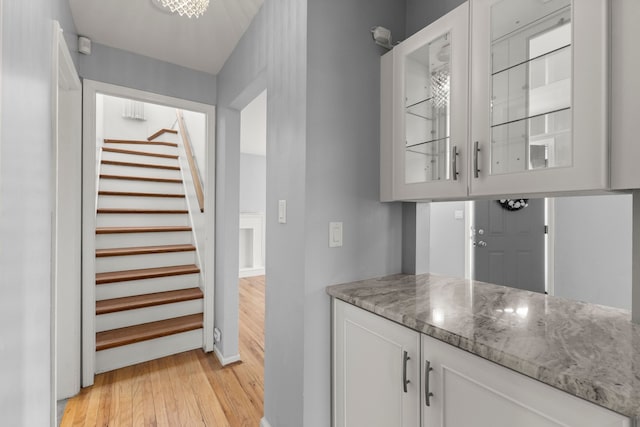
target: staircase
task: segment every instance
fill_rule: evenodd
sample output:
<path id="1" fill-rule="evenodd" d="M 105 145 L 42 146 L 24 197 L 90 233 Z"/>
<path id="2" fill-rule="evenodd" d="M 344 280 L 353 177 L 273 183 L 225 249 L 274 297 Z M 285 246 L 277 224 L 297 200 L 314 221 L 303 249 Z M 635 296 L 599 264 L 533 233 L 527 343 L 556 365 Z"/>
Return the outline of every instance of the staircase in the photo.
<path id="1" fill-rule="evenodd" d="M 178 156 L 177 142 L 155 141 L 162 134 L 175 135 L 176 131 L 166 130 L 150 136 L 151 141 L 120 140 L 106 139 L 102 149 L 96 221 L 96 373 L 102 372 L 201 347 L 203 342 L 203 294 L 200 287 L 201 281 Z"/>

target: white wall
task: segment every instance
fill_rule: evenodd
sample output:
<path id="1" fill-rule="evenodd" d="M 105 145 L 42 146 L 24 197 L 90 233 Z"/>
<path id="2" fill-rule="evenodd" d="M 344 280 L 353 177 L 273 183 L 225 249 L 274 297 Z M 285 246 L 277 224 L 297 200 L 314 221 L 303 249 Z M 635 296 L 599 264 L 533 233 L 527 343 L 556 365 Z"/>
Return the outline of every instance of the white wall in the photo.
<path id="1" fill-rule="evenodd" d="M 183 110 L 183 117 L 186 129 L 189 135 L 191 143 L 193 157 L 198 169 L 202 183 L 207 182 L 206 157 L 206 115 L 201 113 Z"/>
<path id="2" fill-rule="evenodd" d="M 555 219 L 555 295 L 571 299 L 606 305 L 627 309 L 631 309 L 631 253 L 632 199 L 630 195 L 599 196 L 556 198 L 555 207 L 556 212 Z"/>
<path id="3" fill-rule="evenodd" d="M 51 245 L 53 196 L 52 123 L 52 85 L 51 72 L 53 19 L 58 19 L 69 36 L 75 32 L 67 1 L 61 0 L 34 0 L 30 1 L 3 1 L 0 15 L 1 42 L 0 81 L 1 106 L 0 111 L 0 358 L 0 410 L 3 426 L 46 426 L 52 421 L 51 306 Z"/>
<path id="4" fill-rule="evenodd" d="M 439 202 L 437 203 L 431 203 L 430 222 L 430 243 L 429 247 L 430 265 L 430 273 L 439 274 L 457 277 L 465 277 L 465 202 Z M 463 216 L 461 219 L 455 219 L 456 212 L 462 212 Z"/>
<path id="5" fill-rule="evenodd" d="M 266 156 L 241 153 L 240 158 L 240 201 L 239 199 L 240 212 L 265 212 L 266 200 Z"/>
<path id="6" fill-rule="evenodd" d="M 104 96 L 97 97 L 96 102 L 103 102 L 102 109 L 104 116 L 103 122 L 104 130 L 104 138 L 111 139 L 135 139 L 144 140 L 162 128 L 172 128 L 176 120 L 176 113 L 174 108 L 148 103 L 144 104 L 146 120 L 135 120 L 124 118 L 122 116 L 124 106 L 127 100 L 117 97 L 102 95 Z M 97 107 L 98 112 L 101 107 Z"/>
<path id="7" fill-rule="evenodd" d="M 248 104 L 241 112 L 241 124 L 240 149 L 242 153 L 266 156 L 267 106 L 267 92 L 265 90 Z"/>

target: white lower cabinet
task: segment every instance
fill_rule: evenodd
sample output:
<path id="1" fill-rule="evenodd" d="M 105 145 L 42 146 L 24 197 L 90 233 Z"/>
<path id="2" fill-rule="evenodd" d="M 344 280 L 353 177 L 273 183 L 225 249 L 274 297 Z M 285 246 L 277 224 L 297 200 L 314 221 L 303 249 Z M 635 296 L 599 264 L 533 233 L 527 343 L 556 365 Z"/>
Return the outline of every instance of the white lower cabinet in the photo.
<path id="1" fill-rule="evenodd" d="M 446 427 L 552 427 L 565 426 L 588 427 L 631 427 L 630 419 L 566 393 L 428 336 L 422 335 L 423 378 L 422 397 L 422 427 Z M 432 394 L 427 407 L 425 394 L 427 387 Z M 428 374 L 425 368 L 428 364 L 432 369 Z"/>
<path id="2" fill-rule="evenodd" d="M 575 427 L 632 427 L 630 419 L 549 386 L 450 345 L 338 300 L 333 299 L 333 427 L 404 427 L 408 426 L 437 427 Z"/>
<path id="3" fill-rule="evenodd" d="M 420 334 L 383 318 L 338 300 L 333 301 L 333 426 L 338 427 L 401 427 L 418 426 L 420 419 L 420 364 Z"/>

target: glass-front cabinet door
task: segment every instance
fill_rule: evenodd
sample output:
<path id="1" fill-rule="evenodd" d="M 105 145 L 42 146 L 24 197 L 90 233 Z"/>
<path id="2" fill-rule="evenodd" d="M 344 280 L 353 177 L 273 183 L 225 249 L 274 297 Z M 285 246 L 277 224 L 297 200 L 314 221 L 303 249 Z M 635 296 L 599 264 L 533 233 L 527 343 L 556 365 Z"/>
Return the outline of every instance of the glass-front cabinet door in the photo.
<path id="1" fill-rule="evenodd" d="M 559 192 L 604 189 L 608 187 L 607 166 L 607 10 L 607 0 L 472 0 L 471 21 L 471 116 L 470 195 L 491 195 Z"/>
<path id="2" fill-rule="evenodd" d="M 395 47 L 393 54 L 394 87 L 393 92 L 393 193 L 396 200 L 440 198 L 458 198 L 467 194 L 467 175 L 463 163 L 466 159 L 468 139 L 468 4 L 467 2 Z"/>

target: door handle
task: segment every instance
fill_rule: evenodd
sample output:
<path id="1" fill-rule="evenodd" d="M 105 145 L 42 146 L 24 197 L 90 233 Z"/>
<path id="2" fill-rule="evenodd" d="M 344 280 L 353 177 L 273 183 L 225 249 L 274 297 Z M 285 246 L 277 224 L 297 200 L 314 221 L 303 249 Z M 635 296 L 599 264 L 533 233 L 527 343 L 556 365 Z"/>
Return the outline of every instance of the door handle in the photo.
<path id="1" fill-rule="evenodd" d="M 425 405 L 430 408 L 430 398 L 434 396 L 432 392 L 430 392 L 430 373 L 433 369 L 429 360 L 426 360 L 425 363 L 424 385 L 425 397 Z"/>
<path id="2" fill-rule="evenodd" d="M 403 381 L 402 379 L 404 393 L 408 392 L 407 386 L 410 382 L 411 381 L 407 379 L 407 363 L 410 358 L 407 351 L 404 351 L 403 360 Z"/>
<path id="3" fill-rule="evenodd" d="M 458 174 L 457 167 L 457 159 L 458 155 L 457 146 L 453 145 L 451 149 L 451 161 L 452 179 L 453 181 L 457 181 L 459 173 Z"/>
<path id="4" fill-rule="evenodd" d="M 479 168 L 479 158 L 478 160 L 480 150 L 479 143 L 479 141 L 475 141 L 474 144 L 474 150 L 473 148 L 474 154 L 474 167 L 473 165 L 474 173 L 474 178 L 478 178 L 479 176 L 480 169 Z"/>

